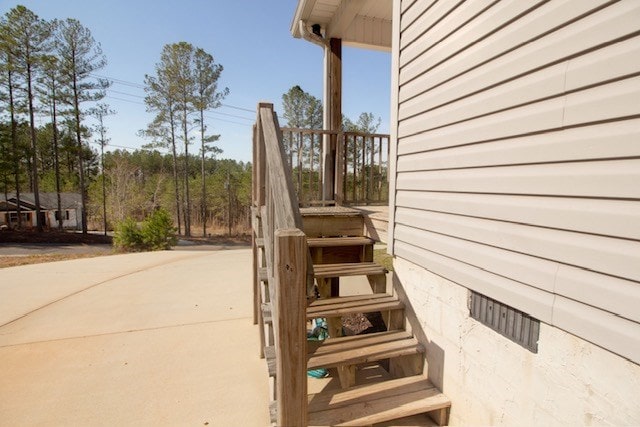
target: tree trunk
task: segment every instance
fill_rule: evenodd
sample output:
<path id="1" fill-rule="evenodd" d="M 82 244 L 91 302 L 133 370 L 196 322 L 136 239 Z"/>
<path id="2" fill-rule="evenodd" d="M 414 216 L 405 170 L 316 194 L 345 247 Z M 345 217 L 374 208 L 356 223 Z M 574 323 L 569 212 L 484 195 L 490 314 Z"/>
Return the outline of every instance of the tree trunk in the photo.
<path id="1" fill-rule="evenodd" d="M 56 186 L 57 207 L 58 215 L 58 227 L 61 231 L 63 228 L 63 221 L 62 213 L 61 192 L 60 175 L 59 164 L 59 154 L 58 139 L 57 118 L 56 97 L 55 86 L 55 79 L 52 79 L 52 117 L 53 137 L 54 159 L 55 182 Z"/>
<path id="2" fill-rule="evenodd" d="M 79 182 L 81 197 L 81 228 L 83 234 L 87 234 L 87 215 L 86 211 L 87 201 L 85 185 L 84 166 L 82 145 L 81 132 L 79 101 L 79 97 L 77 83 L 77 74 L 74 72 L 72 77 L 73 85 L 74 110 L 75 126 L 76 140 L 78 152 L 78 158 Z"/>
<path id="3" fill-rule="evenodd" d="M 16 208 L 18 228 L 22 228 L 20 189 L 20 174 L 19 149 L 17 137 L 17 123 L 15 119 L 15 109 L 13 95 L 13 84 L 11 64 L 8 65 L 8 81 L 9 103 L 11 126 L 11 135 L 14 167 L 15 181 L 16 204 Z"/>
<path id="4" fill-rule="evenodd" d="M 41 209 L 39 197 L 38 161 L 37 150 L 37 146 L 34 111 L 33 98 L 31 62 L 27 62 L 27 87 L 28 105 L 30 125 L 30 132 L 32 155 L 32 168 L 31 172 L 33 177 L 33 188 L 36 219 L 36 224 L 37 232 L 40 233 L 43 231 L 43 226 L 41 218 Z"/>
<path id="5" fill-rule="evenodd" d="M 201 167 L 202 189 L 202 215 L 203 233 L 203 237 L 207 237 L 206 231 L 207 213 L 206 183 L 205 166 L 205 137 L 204 118 L 203 111 L 201 108 L 200 113 L 201 137 L 201 148 L 202 152 L 201 161 Z"/>
<path id="6" fill-rule="evenodd" d="M 189 237 L 191 236 L 190 231 L 191 222 L 190 213 L 190 204 L 189 179 L 189 164 L 188 141 L 187 111 L 185 106 L 185 108 L 183 111 L 183 127 L 185 150 L 185 155 L 184 164 L 185 168 L 184 173 L 185 199 L 185 212 L 184 216 L 185 228 L 185 236 Z"/>
<path id="7" fill-rule="evenodd" d="M 169 106 L 170 123 L 171 139 L 171 143 L 173 162 L 173 175 L 175 191 L 176 211 L 178 230 L 179 236 L 181 233 L 181 219 L 180 212 L 181 206 L 180 202 L 179 185 L 178 173 L 177 152 L 176 148 L 175 127 L 173 112 L 172 106 Z"/>

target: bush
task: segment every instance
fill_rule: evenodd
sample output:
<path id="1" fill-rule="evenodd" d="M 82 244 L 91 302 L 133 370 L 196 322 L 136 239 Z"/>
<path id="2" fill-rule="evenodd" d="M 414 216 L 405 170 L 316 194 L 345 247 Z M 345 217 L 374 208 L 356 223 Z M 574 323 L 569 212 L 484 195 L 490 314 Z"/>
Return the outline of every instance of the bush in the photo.
<path id="1" fill-rule="evenodd" d="M 168 212 L 164 209 L 160 209 L 155 211 L 144 220 L 140 227 L 133 219 L 129 218 L 116 225 L 116 231 L 114 239 L 114 246 L 119 250 L 129 252 L 156 250 L 166 250 L 177 244 L 177 239 L 175 233 L 176 229 L 173 226 L 173 222 Z"/>
<path id="2" fill-rule="evenodd" d="M 117 224 L 115 228 L 115 234 L 113 242 L 114 247 L 119 250 L 128 252 L 141 251 L 143 250 L 143 242 L 141 233 L 137 223 L 132 218 L 128 218 Z"/>
<path id="3" fill-rule="evenodd" d="M 175 229 L 173 226 L 173 221 L 168 212 L 163 209 L 158 209 L 151 214 L 143 223 L 141 230 L 142 241 L 145 247 L 150 250 L 166 250 L 177 244 L 177 239 L 175 233 Z"/>

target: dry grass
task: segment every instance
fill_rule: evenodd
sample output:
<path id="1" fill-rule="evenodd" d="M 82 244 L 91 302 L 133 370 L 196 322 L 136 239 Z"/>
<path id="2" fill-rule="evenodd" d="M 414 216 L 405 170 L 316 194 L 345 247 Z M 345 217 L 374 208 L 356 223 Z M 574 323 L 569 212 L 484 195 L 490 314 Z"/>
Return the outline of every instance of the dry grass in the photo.
<path id="1" fill-rule="evenodd" d="M 386 247 L 385 249 L 374 249 L 374 262 L 375 262 L 385 267 L 389 271 L 393 271 L 393 257 L 387 253 Z"/>
<path id="2" fill-rule="evenodd" d="M 90 254 L 48 254 L 36 255 L 14 256 L 8 256 L 0 257 L 0 269 L 5 268 L 26 265 L 43 263 L 77 259 L 97 257 L 107 255 L 106 253 L 94 253 Z"/>

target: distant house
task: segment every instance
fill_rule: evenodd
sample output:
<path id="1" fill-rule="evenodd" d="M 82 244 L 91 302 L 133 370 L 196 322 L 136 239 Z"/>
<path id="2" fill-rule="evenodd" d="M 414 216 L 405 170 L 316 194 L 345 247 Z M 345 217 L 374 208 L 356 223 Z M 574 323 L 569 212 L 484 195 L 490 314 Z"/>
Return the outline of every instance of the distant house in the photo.
<path id="1" fill-rule="evenodd" d="M 45 228 L 57 228 L 60 216 L 62 217 L 64 229 L 78 229 L 81 209 L 81 197 L 79 193 L 61 193 L 61 212 L 58 212 L 57 203 L 57 193 L 39 193 L 40 208 L 42 223 Z M 15 194 L 10 194 L 0 199 L 0 227 L 6 227 L 13 228 L 18 226 L 18 200 Z M 36 226 L 36 207 L 34 193 L 20 193 L 19 209 L 22 220 L 22 227 L 29 228 Z"/>

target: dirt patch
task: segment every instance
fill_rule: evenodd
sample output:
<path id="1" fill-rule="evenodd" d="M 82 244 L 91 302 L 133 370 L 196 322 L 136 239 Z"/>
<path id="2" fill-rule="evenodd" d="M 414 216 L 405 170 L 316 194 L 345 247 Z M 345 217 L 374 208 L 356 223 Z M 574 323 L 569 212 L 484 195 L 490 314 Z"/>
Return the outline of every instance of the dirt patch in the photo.
<path id="1" fill-rule="evenodd" d="M 85 234 L 74 232 L 51 230 L 39 233 L 33 230 L 24 230 L 20 231 L 10 230 L 2 230 L 0 233 L 0 243 L 41 243 L 64 244 L 112 244 L 112 237 L 99 234 L 89 233 Z"/>
<path id="2" fill-rule="evenodd" d="M 220 236 L 198 237 L 189 237 L 179 236 L 179 239 L 183 241 L 187 241 L 195 245 L 218 245 L 229 246 L 240 245 L 242 246 L 251 244 L 251 239 L 250 235 L 240 235 L 236 236 Z"/>
<path id="3" fill-rule="evenodd" d="M 0 257 L 0 269 L 5 268 L 26 265 L 60 261 L 76 259 L 89 258 L 105 255 L 106 254 L 93 253 L 95 254 L 50 254 L 36 255 L 16 256 Z"/>
<path id="4" fill-rule="evenodd" d="M 386 331 L 387 329 L 380 312 L 371 313 L 361 314 L 363 313 L 354 314 L 343 317 L 342 324 L 344 333 L 346 336 L 366 334 Z"/>

